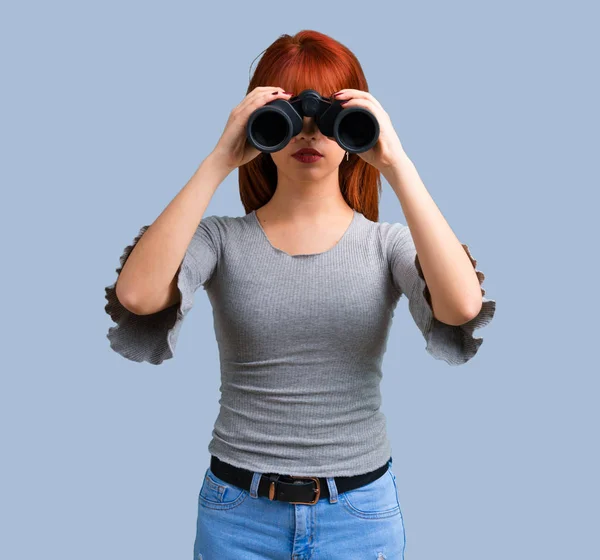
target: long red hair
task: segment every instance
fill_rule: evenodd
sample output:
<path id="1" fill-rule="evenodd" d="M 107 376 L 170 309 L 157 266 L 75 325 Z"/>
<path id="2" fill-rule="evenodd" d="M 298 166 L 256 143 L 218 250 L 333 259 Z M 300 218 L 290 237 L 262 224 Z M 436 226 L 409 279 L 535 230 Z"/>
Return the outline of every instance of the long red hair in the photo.
<path id="1" fill-rule="evenodd" d="M 284 33 L 265 50 L 248 85 L 247 93 L 260 86 L 276 86 L 297 94 L 306 89 L 314 89 L 326 98 L 341 89 L 349 88 L 368 91 L 367 81 L 357 58 L 348 48 L 325 34 L 311 30 L 303 30 L 292 36 Z M 372 221 L 378 221 L 381 180 L 379 171 L 356 154 L 349 154 L 349 159 L 344 158 L 339 167 L 339 180 L 341 192 L 348 205 Z M 269 202 L 275 191 L 277 182 L 277 169 L 269 153 L 260 153 L 257 157 L 239 168 L 239 186 L 241 200 L 247 214 Z"/>

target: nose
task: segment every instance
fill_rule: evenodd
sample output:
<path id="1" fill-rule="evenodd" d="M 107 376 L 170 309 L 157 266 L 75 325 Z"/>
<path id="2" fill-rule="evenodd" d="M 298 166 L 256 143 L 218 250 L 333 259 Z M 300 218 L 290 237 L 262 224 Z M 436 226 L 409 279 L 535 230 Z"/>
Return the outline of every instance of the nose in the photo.
<path id="1" fill-rule="evenodd" d="M 315 137 L 316 134 L 320 132 L 314 118 L 305 116 L 303 119 L 303 127 L 301 132 L 298 136 L 299 139 L 310 137 Z"/>

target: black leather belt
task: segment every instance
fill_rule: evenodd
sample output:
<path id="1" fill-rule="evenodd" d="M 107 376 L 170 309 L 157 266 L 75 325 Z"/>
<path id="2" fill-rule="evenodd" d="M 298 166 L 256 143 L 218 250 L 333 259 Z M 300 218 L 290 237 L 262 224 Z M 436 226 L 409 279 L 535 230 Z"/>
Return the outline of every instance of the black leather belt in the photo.
<path id="1" fill-rule="evenodd" d="M 314 504 L 321 498 L 330 496 L 326 477 L 299 476 L 263 473 L 260 479 L 258 487 L 258 495 L 274 500 L 283 501 L 296 504 Z M 253 471 L 234 466 L 221 460 L 215 456 L 211 454 L 210 469 L 218 478 L 249 491 L 253 477 Z M 377 469 L 360 475 L 334 477 L 338 493 L 341 493 L 361 487 L 381 477 L 388 470 L 388 462 Z"/>

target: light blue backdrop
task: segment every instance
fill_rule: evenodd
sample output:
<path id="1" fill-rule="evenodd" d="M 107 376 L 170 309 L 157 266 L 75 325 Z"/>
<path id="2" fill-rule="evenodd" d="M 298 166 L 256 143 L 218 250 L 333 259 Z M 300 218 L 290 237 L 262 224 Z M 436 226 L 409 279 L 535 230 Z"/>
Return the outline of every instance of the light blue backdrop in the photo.
<path id="1" fill-rule="evenodd" d="M 329 34 L 353 50 L 364 67 L 372 94 L 381 102 L 428 189 L 459 239 L 469 245 L 485 277 L 486 296 L 498 302 L 494 322 L 476 333 L 485 340 L 475 359 L 455 369 L 430 357 L 403 298 L 398 307 L 384 363 L 383 397 L 406 528 L 406 560 L 598 559 L 598 328 L 597 269 L 598 135 L 597 10 L 589 2 L 405 2 L 279 3 L 121 2 L 78 2 L 7 4 L 0 17 L 2 56 L 1 121 L 3 352 L 0 422 L 2 432 L 0 557 L 13 560 L 191 559 L 199 485 L 209 459 L 207 447 L 218 411 L 219 365 L 209 300 L 201 289 L 179 339 L 175 358 L 158 367 L 130 362 L 110 350 L 106 334 L 112 323 L 104 311 L 104 287 L 115 280 L 121 252 L 143 225 L 154 221 L 216 144 L 231 110 L 245 95 L 251 61 L 281 34 L 308 28 Z M 205 215 L 243 215 L 235 170 L 218 189 Z M 398 199 L 385 181 L 379 221 L 405 221 Z"/>

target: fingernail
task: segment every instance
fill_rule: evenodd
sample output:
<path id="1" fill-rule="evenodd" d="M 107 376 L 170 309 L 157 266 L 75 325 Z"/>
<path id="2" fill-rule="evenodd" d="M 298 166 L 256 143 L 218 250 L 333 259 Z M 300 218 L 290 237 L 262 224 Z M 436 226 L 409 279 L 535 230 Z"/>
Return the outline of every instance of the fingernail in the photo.
<path id="1" fill-rule="evenodd" d="M 293 95 L 293 92 L 289 92 L 285 91 L 283 92 L 284 94 Z"/>

